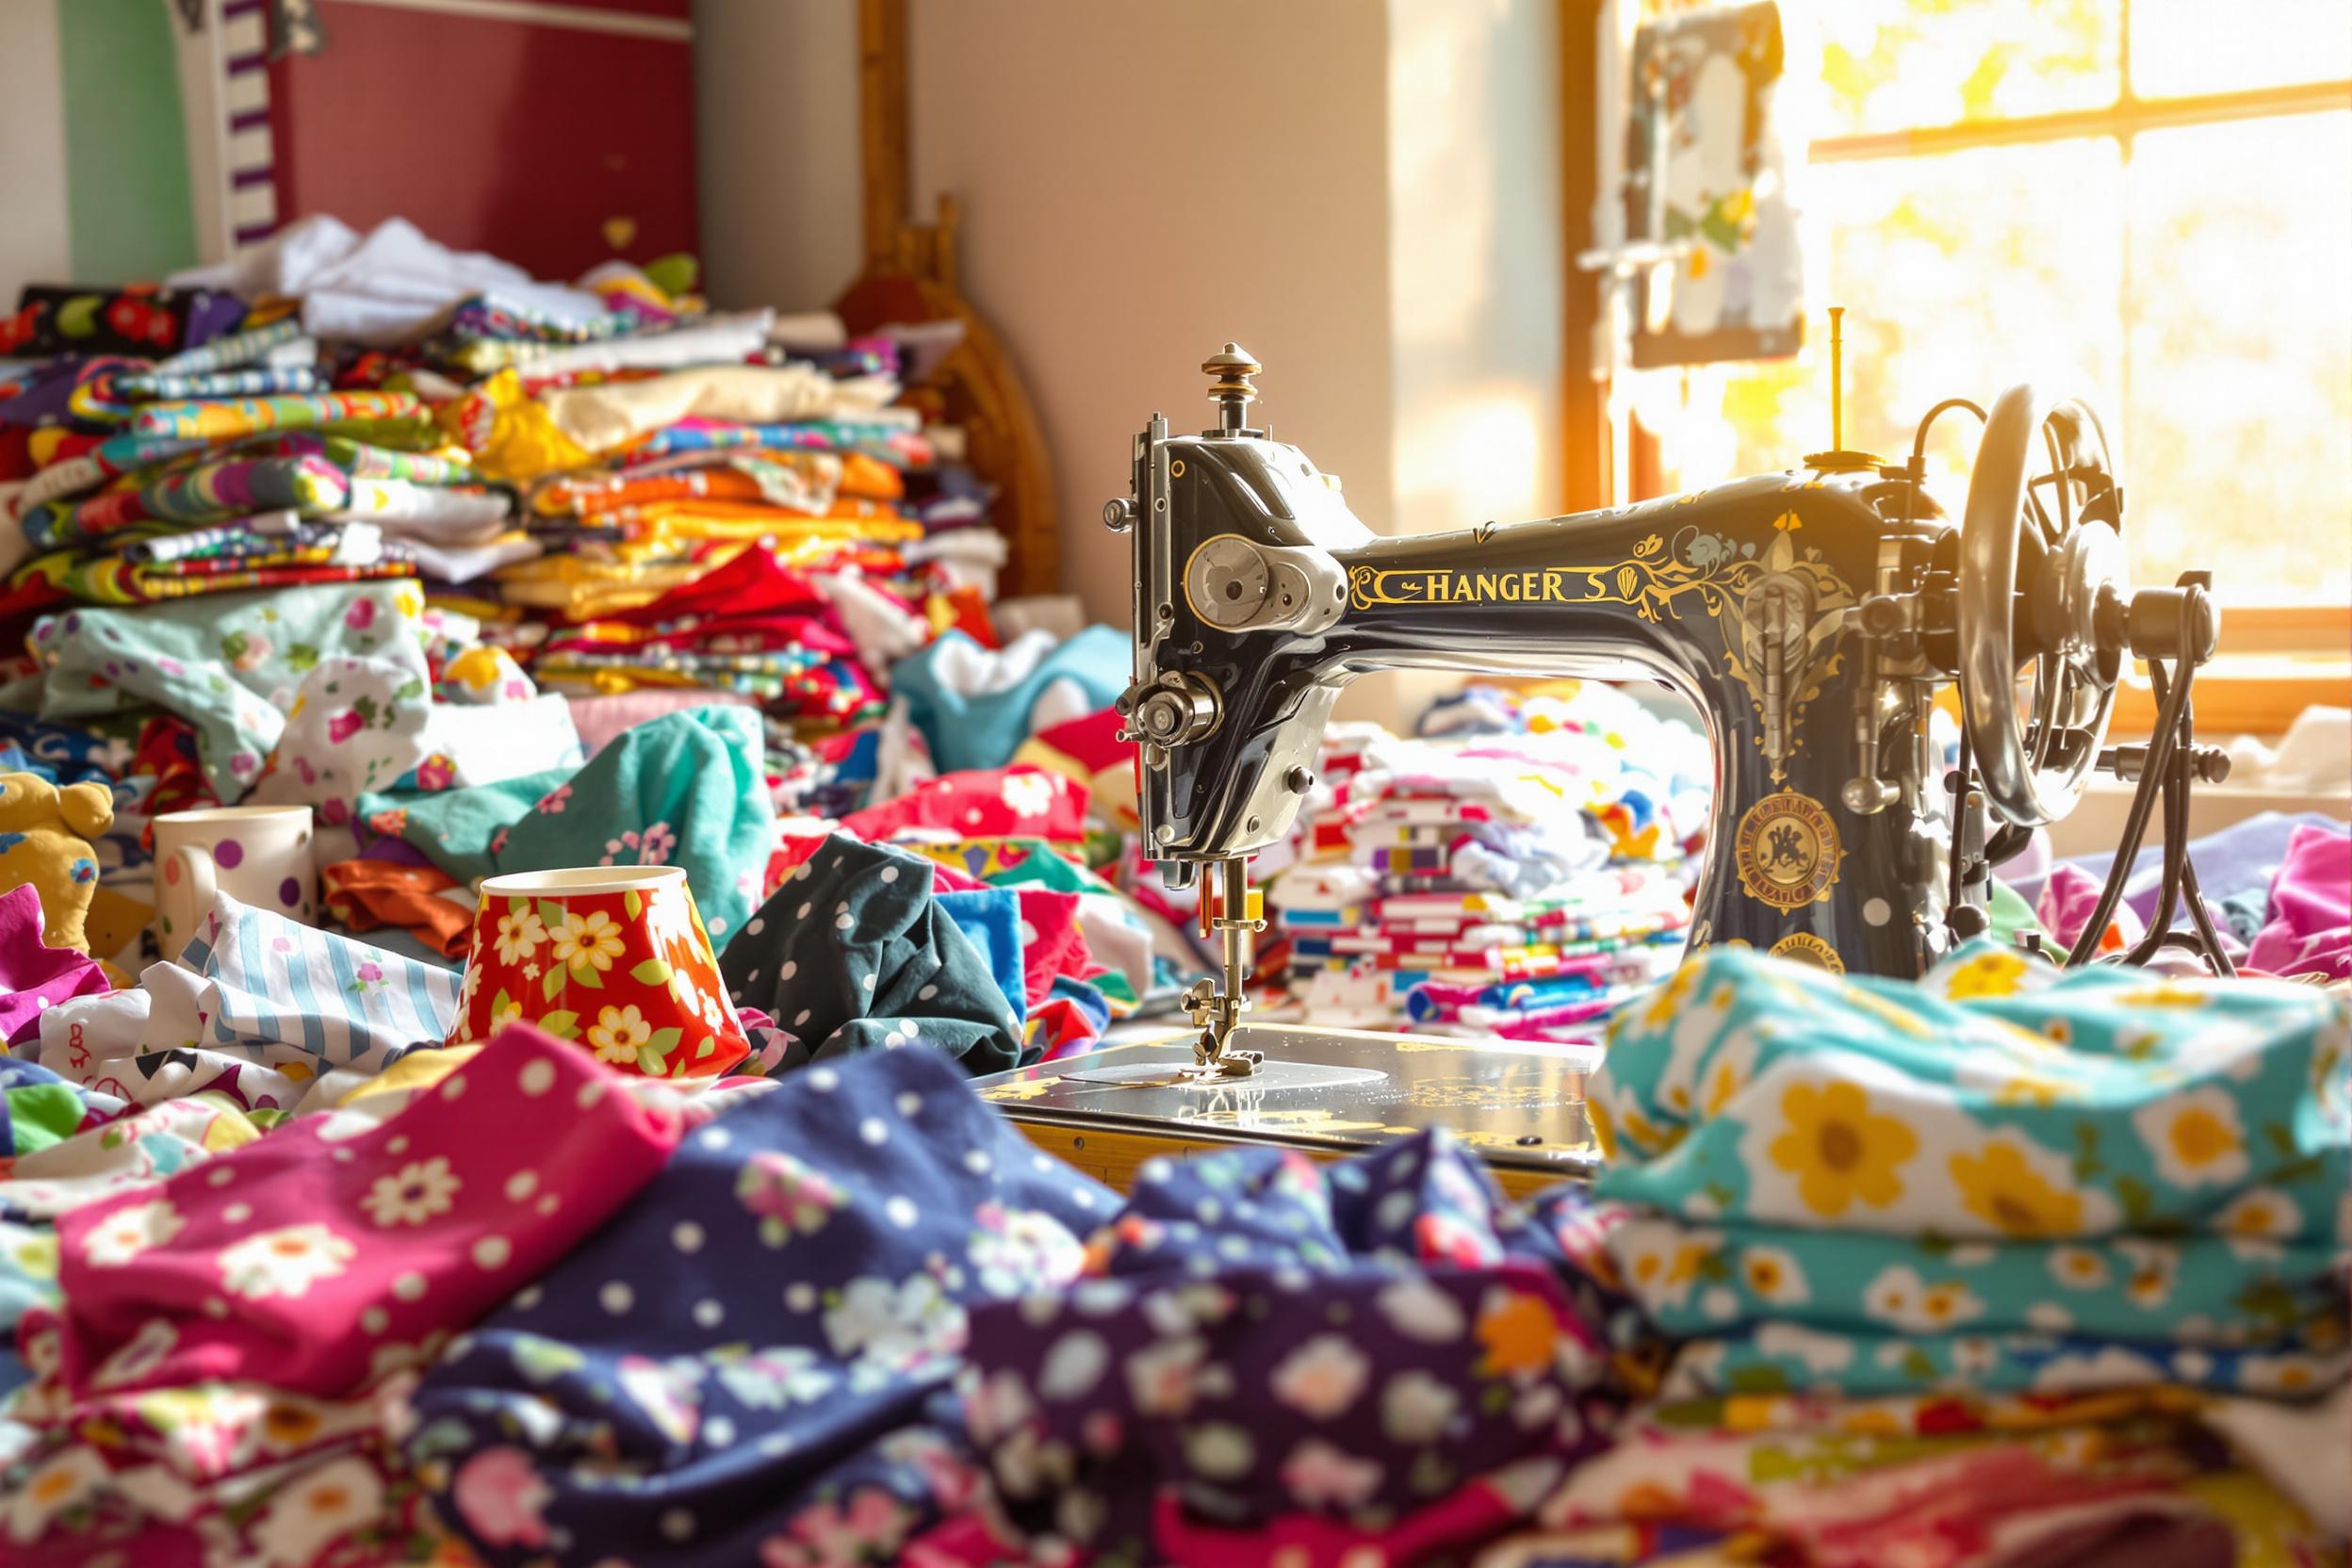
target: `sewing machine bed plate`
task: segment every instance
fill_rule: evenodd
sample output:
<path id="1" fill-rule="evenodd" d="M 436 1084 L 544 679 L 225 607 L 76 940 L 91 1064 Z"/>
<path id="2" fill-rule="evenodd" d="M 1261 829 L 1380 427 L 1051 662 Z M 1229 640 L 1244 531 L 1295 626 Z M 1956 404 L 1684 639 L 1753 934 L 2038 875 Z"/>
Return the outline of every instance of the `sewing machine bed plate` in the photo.
<path id="1" fill-rule="evenodd" d="M 1595 1169 L 1599 1158 L 1582 1100 L 1586 1077 L 1599 1063 L 1598 1049 L 1271 1025 L 1246 1025 L 1235 1034 L 1234 1047 L 1264 1052 L 1268 1064 L 1251 1078 L 1198 1086 L 1177 1077 L 1193 1060 L 1188 1031 L 1123 1044 L 976 1080 L 975 1088 L 1037 1143 L 1124 1191 L 1143 1159 L 1249 1143 L 1295 1149 L 1320 1159 L 1343 1155 L 1431 1125 L 1444 1125 L 1479 1152 L 1514 1197 Z"/>

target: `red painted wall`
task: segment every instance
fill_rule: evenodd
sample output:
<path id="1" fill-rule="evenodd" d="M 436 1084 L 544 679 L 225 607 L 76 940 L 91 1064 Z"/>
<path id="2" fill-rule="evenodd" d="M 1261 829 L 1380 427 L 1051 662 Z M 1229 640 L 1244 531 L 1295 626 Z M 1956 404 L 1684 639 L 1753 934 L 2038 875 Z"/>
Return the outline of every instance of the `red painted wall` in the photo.
<path id="1" fill-rule="evenodd" d="M 487 251 L 547 279 L 565 280 L 615 254 L 638 262 L 696 247 L 691 42 L 361 4 L 318 7 L 327 42 L 318 56 L 287 56 L 270 68 L 279 220 L 329 213 L 363 230 L 389 217 L 407 217 L 432 237 L 458 249 Z M 691 0 L 568 0 L 571 6 L 686 21 Z"/>

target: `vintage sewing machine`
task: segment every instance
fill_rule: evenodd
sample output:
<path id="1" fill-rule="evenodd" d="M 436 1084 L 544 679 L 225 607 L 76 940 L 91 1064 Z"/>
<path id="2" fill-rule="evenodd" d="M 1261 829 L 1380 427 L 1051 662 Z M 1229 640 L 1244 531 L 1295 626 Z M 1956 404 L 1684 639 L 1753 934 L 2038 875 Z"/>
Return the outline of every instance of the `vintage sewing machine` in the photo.
<path id="1" fill-rule="evenodd" d="M 1929 411 L 1906 464 L 1841 449 L 1811 454 L 1801 467 L 1624 508 L 1407 538 L 1374 535 L 1305 454 L 1249 424 L 1259 365 L 1233 343 L 1204 363 L 1217 422 L 1199 434 L 1176 434 L 1159 416 L 1134 441 L 1132 494 L 1106 507 L 1106 522 L 1134 539 L 1134 681 L 1119 704 L 1140 748 L 1140 828 L 1171 883 L 1200 882 L 1202 933 L 1221 939 L 1224 975 L 1193 989 L 1193 1083 L 1249 1083 L 1273 1066 L 1331 1056 L 1300 1046 L 1329 1035 L 1242 1027 L 1250 933 L 1262 924 L 1248 858 L 1284 837 L 1313 785 L 1318 741 L 1337 693 L 1357 675 L 1391 667 L 1658 680 L 1688 695 L 1706 720 L 1717 760 L 1712 825 L 1689 941 L 1735 942 L 1843 972 L 1914 977 L 1960 939 L 1985 930 L 1990 870 L 2040 825 L 2064 815 L 2099 767 L 2142 780 L 2126 866 L 2159 790 L 2185 825 L 2187 780 L 2226 767 L 2189 735 L 2186 698 L 2195 665 L 2213 653 L 2218 618 L 2201 580 L 2135 593 L 2124 581 L 2124 494 L 2092 411 L 2019 384 L 1984 410 L 1956 398 Z M 1934 419 L 1965 408 L 1985 421 L 1958 522 L 1925 491 L 1923 449 Z M 2148 745 L 2103 749 L 2109 709 L 2125 660 L 2153 663 L 2164 717 Z M 1940 689 L 1957 681 L 1962 733 L 1959 767 L 1949 768 L 1928 721 Z M 2185 858 L 2169 880 L 2195 889 Z"/>

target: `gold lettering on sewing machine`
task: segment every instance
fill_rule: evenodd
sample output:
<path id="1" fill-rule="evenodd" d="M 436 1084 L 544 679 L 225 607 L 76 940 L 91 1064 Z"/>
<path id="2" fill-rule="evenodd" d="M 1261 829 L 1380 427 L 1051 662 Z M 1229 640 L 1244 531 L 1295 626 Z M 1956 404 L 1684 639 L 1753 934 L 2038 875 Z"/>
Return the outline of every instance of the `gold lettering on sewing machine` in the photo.
<path id="1" fill-rule="evenodd" d="M 1810 932 L 1790 933 L 1774 943 L 1769 951 L 1772 956 L 1811 964 L 1836 974 L 1846 973 L 1846 966 L 1833 946 L 1821 938 Z"/>
<path id="2" fill-rule="evenodd" d="M 1778 909 L 1794 909 L 1824 898 L 1838 876 L 1839 839 L 1834 821 L 1820 802 L 1790 790 L 1763 797 L 1743 814 L 1734 843 L 1735 861 L 1742 885 L 1749 895 Z"/>
<path id="3" fill-rule="evenodd" d="M 1467 571 L 1445 569 L 1357 567 L 1350 575 L 1351 604 L 1358 609 L 1382 605 L 1529 603 L 1570 603 L 1566 569 L 1539 568 L 1495 571 Z"/>

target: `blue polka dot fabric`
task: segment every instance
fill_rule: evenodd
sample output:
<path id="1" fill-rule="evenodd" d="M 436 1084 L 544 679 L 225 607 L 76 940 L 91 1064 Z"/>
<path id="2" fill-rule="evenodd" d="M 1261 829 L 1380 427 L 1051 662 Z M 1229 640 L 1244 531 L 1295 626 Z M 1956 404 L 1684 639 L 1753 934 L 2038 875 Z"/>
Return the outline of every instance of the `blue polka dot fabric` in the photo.
<path id="1" fill-rule="evenodd" d="M 405 1450 L 442 1517 L 487 1563 L 802 1565 L 898 1561 L 903 1544 L 968 1505 L 979 1480 L 954 1388 L 972 1308 L 1075 1279 L 1086 1235 L 1118 1210 L 1112 1191 L 1037 1151 L 969 1091 L 956 1064 L 938 1051 L 895 1050 L 811 1066 L 691 1135 L 662 1174 L 589 1244 L 454 1344 L 419 1387 Z"/>

